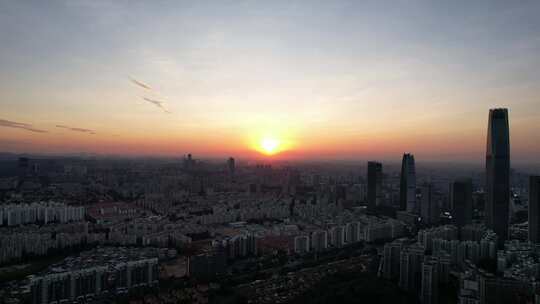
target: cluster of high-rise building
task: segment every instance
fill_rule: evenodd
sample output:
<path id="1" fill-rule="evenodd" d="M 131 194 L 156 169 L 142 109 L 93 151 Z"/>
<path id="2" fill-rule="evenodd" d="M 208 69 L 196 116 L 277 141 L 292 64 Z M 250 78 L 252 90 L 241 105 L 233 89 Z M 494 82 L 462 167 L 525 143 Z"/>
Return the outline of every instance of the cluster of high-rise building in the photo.
<path id="1" fill-rule="evenodd" d="M 31 257 L 44 256 L 55 250 L 56 251 L 80 245 L 85 244 L 87 240 L 86 233 L 62 233 L 54 234 L 48 233 L 15 233 L 0 236 L 0 262 L 12 262 L 20 260 L 25 257 L 29 258 Z"/>
<path id="2" fill-rule="evenodd" d="M 86 302 L 98 299 L 103 296 L 126 293 L 131 289 L 157 285 L 158 281 L 158 259 L 151 250 L 146 250 L 122 248 L 100 248 L 87 252 L 83 252 L 79 257 L 68 258 L 61 263 L 40 274 L 30 277 L 31 303 L 42 304 L 72 302 Z"/>
<path id="3" fill-rule="evenodd" d="M 81 206 L 69 206 L 63 203 L 49 202 L 38 202 L 30 204 L 11 204 L 0 206 L 0 226 L 4 225 L 9 227 L 14 226 L 38 223 L 42 224 L 46 224 L 54 222 L 65 223 L 75 221 L 82 221 L 85 217 L 85 208 Z"/>
<path id="4" fill-rule="evenodd" d="M 249 255 L 258 255 L 258 242 L 260 237 L 253 233 L 243 233 L 240 234 L 215 240 L 212 241 L 212 245 L 216 251 L 222 252 L 226 255 L 227 259 L 233 259 L 245 257 Z"/>
<path id="5" fill-rule="evenodd" d="M 538 287 L 539 287 L 537 279 L 540 275 L 540 262 L 534 257 L 538 255 L 538 248 L 529 242 L 522 242 L 517 240 L 505 241 L 504 249 L 498 250 L 496 254 L 496 267 L 489 272 L 476 264 L 472 261 L 465 261 L 462 265 L 462 270 L 459 277 L 460 289 L 458 295 L 460 303 L 471 303 L 475 304 L 486 303 L 515 303 L 520 298 L 531 298 L 534 304 L 539 300 Z"/>
<path id="6" fill-rule="evenodd" d="M 445 226 L 440 226 L 426 229 L 419 231 L 417 237 L 419 243 L 427 250 L 432 250 L 433 248 L 432 244 L 433 240 L 438 239 L 449 240 L 453 240 L 458 238 L 458 230 L 456 226 L 450 225 L 443 225 Z"/>
<path id="7" fill-rule="evenodd" d="M 18 227 L 5 227 L 0 229 L 0 263 L 15 262 L 25 258 L 37 257 L 46 255 L 52 251 L 57 251 L 92 242 L 92 238 L 88 238 L 88 223 L 84 222 L 76 222 L 72 223 L 42 226 L 30 225 Z"/>
<path id="8" fill-rule="evenodd" d="M 196 159 L 190 154 L 179 160 L 150 163 L 126 161 L 120 165 L 84 164 L 84 170 L 78 170 L 69 165 L 59 172 L 47 176 L 55 182 L 55 196 L 64 193 L 89 193 L 93 200 L 85 206 L 50 202 L 31 203 L 37 197 L 49 195 L 32 189 L 42 189 L 35 174 L 45 174 L 49 169 L 43 165 L 19 175 L 19 186 L 2 188 L 10 202 L 0 206 L 0 263 L 19 261 L 24 257 L 42 256 L 58 250 L 89 244 L 96 246 L 136 246 L 142 250 L 152 247 L 172 249 L 189 247 L 195 251 L 187 260 L 187 274 L 195 278 L 210 279 L 232 272 L 229 266 L 258 259 L 266 255 L 292 255 L 299 260 L 334 254 L 344 250 L 357 251 L 360 243 L 378 249 L 382 258 L 379 271 L 381 277 L 394 281 L 404 290 L 417 296 L 422 303 L 437 303 L 441 288 L 453 277 L 459 278 L 459 303 L 474 304 L 491 303 L 495 298 L 492 293 L 501 292 L 501 300 L 517 289 L 529 294 L 536 285 L 525 282 L 540 279 L 540 268 L 535 257 L 540 247 L 540 177 L 530 176 L 528 188 L 528 222 L 510 229 L 510 217 L 526 208 L 518 196 L 527 193 L 527 187 L 522 186 L 511 195 L 508 113 L 507 109 L 494 109 L 489 112 L 486 158 L 485 189 L 481 188 L 483 176 L 428 176 L 418 169 L 413 153 L 402 154 L 401 165 L 392 171 L 378 161 L 368 161 L 366 175 L 344 169 L 310 167 L 306 170 L 258 163 L 245 165 L 231 157 L 215 164 Z M 90 300 L 101 295 L 122 293 L 136 287 L 151 286 L 157 282 L 157 259 L 145 257 L 138 258 L 130 255 L 96 265 L 79 260 L 84 267 L 69 266 L 32 277 L 32 298 L 35 303 L 54 303 Z M 513 240 L 516 230 L 528 231 L 528 242 Z M 490 273 L 483 268 L 494 263 L 497 267 Z M 19 167 L 28 168 L 28 160 L 19 160 Z M 83 195 L 71 195 L 82 202 Z"/>
<path id="9" fill-rule="evenodd" d="M 494 233 L 484 227 L 481 237 L 476 240 L 459 239 L 459 228 L 450 224 L 418 231 L 417 241 L 406 239 L 398 239 L 392 242 L 385 244 L 381 262 L 380 275 L 385 278 L 398 281 L 401 288 L 417 295 L 423 303 L 438 303 L 438 286 L 448 282 L 451 269 L 461 270 L 468 262 L 477 263 L 482 259 L 495 259 L 497 255 L 497 239 Z M 469 227 L 472 229 L 477 227 Z"/>
<path id="10" fill-rule="evenodd" d="M 0 263 L 20 261 L 21 259 L 43 256 L 63 250 L 89 245 L 151 246 L 161 248 L 178 248 L 187 246 L 193 240 L 185 234 L 191 230 L 187 227 L 172 223 L 167 219 L 159 217 L 133 219 L 128 222 L 122 221 L 105 226 L 84 221 L 65 223 L 56 223 L 43 226 L 35 225 L 28 225 L 13 227 L 0 227 Z"/>
<path id="11" fill-rule="evenodd" d="M 267 218 L 274 219 L 282 219 L 290 216 L 290 200 L 277 200 L 273 198 L 260 199 L 255 201 L 250 199 L 242 198 L 243 199 L 233 200 L 224 204 L 217 204 L 212 207 L 212 213 L 201 215 L 201 222 L 205 224 L 214 224 L 227 223 L 237 221 L 243 221 L 257 219 L 263 219 Z M 235 208 L 234 205 L 241 206 Z"/>
<path id="12" fill-rule="evenodd" d="M 312 251 L 319 252 L 327 250 L 331 247 L 334 248 L 341 248 L 347 245 L 350 245 L 361 241 L 360 235 L 362 226 L 357 221 L 355 223 L 349 223 L 346 225 L 339 225 L 330 227 L 328 230 L 318 230 L 296 236 L 294 239 L 294 253 L 299 254 L 304 254 Z"/>
<path id="13" fill-rule="evenodd" d="M 485 220 L 487 227 L 493 230 L 499 237 L 499 248 L 508 238 L 510 194 L 510 153 L 508 115 L 507 109 L 491 109 L 489 115 L 486 157 L 486 187 Z M 410 220 L 411 225 L 419 218 L 425 224 L 430 225 L 437 224 L 440 220 L 443 204 L 440 198 L 436 194 L 433 184 L 428 182 L 419 186 L 417 184 L 417 175 L 414 155 L 405 152 L 402 159 L 399 186 L 399 202 L 400 218 L 406 221 Z M 472 223 L 473 209 L 473 184 L 471 179 L 459 178 L 450 182 L 449 193 L 449 208 L 450 214 L 448 218 L 452 224 L 461 227 Z M 371 160 L 368 164 L 367 181 L 367 203 L 368 209 L 373 209 L 382 204 L 382 164 Z M 531 180 L 531 195 L 534 195 L 534 176 Z M 532 218 L 533 225 L 537 222 Z M 535 207 L 533 203 L 532 208 L 533 212 Z M 532 212 L 533 216 L 538 217 Z"/>
<path id="14" fill-rule="evenodd" d="M 531 281 L 516 280 L 512 278 L 508 278 L 497 275 L 480 268 L 471 262 L 467 262 L 463 271 L 459 273 L 458 303 L 463 304 L 495 304 L 516 303 L 520 297 L 535 299 L 535 290 L 537 287 L 535 283 Z M 537 297 L 534 301 L 538 301 Z"/>

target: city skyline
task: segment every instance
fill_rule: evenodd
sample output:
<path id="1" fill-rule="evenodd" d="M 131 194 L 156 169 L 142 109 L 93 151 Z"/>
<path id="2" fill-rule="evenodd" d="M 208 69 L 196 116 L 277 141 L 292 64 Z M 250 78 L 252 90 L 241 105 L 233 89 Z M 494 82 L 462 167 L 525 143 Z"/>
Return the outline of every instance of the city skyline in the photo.
<path id="1" fill-rule="evenodd" d="M 396 304 L 540 304 L 540 41 L 540 1 L 319 0 L 257 1 L 244 0 L 200 1 L 75 0 L 23 1 L 0 0 L 0 269 L 0 303 L 41 304 L 78 303 L 317 304 L 389 303 Z"/>
<path id="2" fill-rule="evenodd" d="M 336 2 L 255 4 L 247 2 L 222 4 L 198 3 L 178 3 L 156 6 L 142 3 L 84 2 L 29 3 L 1 2 L 2 45 L 0 59 L 3 69 L 0 73 L 0 152 L 57 154 L 94 153 L 105 155 L 179 156 L 190 152 L 205 157 L 269 158 L 276 159 L 398 159 L 404 151 L 411 151 L 420 161 L 451 161 L 480 162 L 484 154 L 486 111 L 491 108 L 509 108 L 513 163 L 533 162 L 539 148 L 537 94 L 540 41 L 536 38 L 539 4 L 535 2 L 480 4 L 464 3 L 460 6 L 397 2 L 393 4 Z"/>

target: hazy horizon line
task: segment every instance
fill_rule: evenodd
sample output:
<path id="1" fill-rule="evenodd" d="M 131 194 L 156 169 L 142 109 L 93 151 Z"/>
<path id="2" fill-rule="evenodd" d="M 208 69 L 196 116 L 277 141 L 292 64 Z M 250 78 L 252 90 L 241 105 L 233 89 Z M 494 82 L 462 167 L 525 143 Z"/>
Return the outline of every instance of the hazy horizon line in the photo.
<path id="1" fill-rule="evenodd" d="M 401 158 L 382 157 L 378 158 L 354 157 L 310 157 L 296 157 L 292 158 L 282 157 L 278 155 L 268 156 L 251 156 L 228 154 L 224 153 L 218 156 L 217 155 L 199 154 L 191 153 L 197 160 L 206 161 L 212 161 L 225 160 L 230 157 L 240 161 L 251 161 L 272 162 L 281 163 L 286 162 L 309 163 L 323 163 L 327 162 L 346 163 L 366 163 L 369 161 L 378 161 L 393 164 L 401 164 Z M 0 157 L 3 155 L 12 155 L 16 157 L 27 157 L 31 156 L 42 157 L 53 157 L 64 158 L 75 157 L 82 158 L 89 157 L 107 159 L 180 159 L 190 154 L 190 152 L 175 154 L 149 154 L 105 153 L 83 152 L 70 152 L 66 153 L 60 152 L 20 152 L 0 151 Z M 451 159 L 420 158 L 416 160 L 417 164 L 452 164 L 485 166 L 484 162 L 478 162 L 477 160 Z M 540 161 L 520 160 L 513 160 L 511 164 L 517 164 L 521 166 L 527 165 L 540 166 Z"/>

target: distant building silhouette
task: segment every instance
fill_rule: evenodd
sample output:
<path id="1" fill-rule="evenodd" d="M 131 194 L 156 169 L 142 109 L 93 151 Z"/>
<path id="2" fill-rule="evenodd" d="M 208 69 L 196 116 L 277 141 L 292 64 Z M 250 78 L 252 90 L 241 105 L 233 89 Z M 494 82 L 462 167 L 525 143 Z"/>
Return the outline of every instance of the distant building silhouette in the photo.
<path id="1" fill-rule="evenodd" d="M 409 212 L 417 212 L 416 203 L 416 175 L 414 155 L 407 153 L 403 155 L 401 172 L 400 183 L 400 209 Z"/>
<path id="2" fill-rule="evenodd" d="M 457 180 L 451 183 L 450 190 L 450 196 L 452 215 L 454 224 L 459 227 L 472 223 L 472 180 L 468 179 L 463 179 L 461 180 Z"/>
<path id="3" fill-rule="evenodd" d="M 18 160 L 17 166 L 18 170 L 18 174 L 20 178 L 22 178 L 26 176 L 29 173 L 30 161 L 27 157 L 19 157 Z"/>
<path id="4" fill-rule="evenodd" d="M 235 159 L 233 157 L 229 157 L 227 161 L 227 166 L 229 175 L 233 176 L 234 175 L 236 170 L 235 163 Z"/>
<path id="5" fill-rule="evenodd" d="M 188 154 L 188 155 L 184 157 L 183 164 L 184 169 L 188 171 L 191 170 L 193 170 L 195 166 L 195 161 L 192 157 L 192 154 Z"/>
<path id="6" fill-rule="evenodd" d="M 536 244 L 540 244 L 540 176 L 530 176 L 529 193 L 529 213 L 528 217 L 529 231 L 529 242 Z"/>
<path id="7" fill-rule="evenodd" d="M 420 215 L 423 223 L 428 224 L 434 224 L 438 222 L 439 214 L 439 209 L 438 202 L 435 197 L 435 190 L 433 184 L 429 183 L 425 183 L 421 188 L 421 198 L 419 203 L 420 205 Z"/>
<path id="8" fill-rule="evenodd" d="M 509 134 L 508 109 L 491 109 L 489 113 L 489 118 L 487 139 L 486 162 L 486 209 L 485 211 L 486 225 L 498 235 L 499 244 L 503 244 L 508 237 L 509 213 L 510 185 L 509 179 L 510 171 L 510 151 Z"/>
<path id="9" fill-rule="evenodd" d="M 369 209 L 373 209 L 381 203 L 382 189 L 382 164 L 378 162 L 370 161 L 368 164 L 367 176 L 368 182 L 368 189 L 367 193 L 368 207 Z"/>
<path id="10" fill-rule="evenodd" d="M 18 162 L 18 167 L 21 168 L 28 168 L 29 166 L 30 161 L 29 160 L 27 157 L 19 157 Z"/>

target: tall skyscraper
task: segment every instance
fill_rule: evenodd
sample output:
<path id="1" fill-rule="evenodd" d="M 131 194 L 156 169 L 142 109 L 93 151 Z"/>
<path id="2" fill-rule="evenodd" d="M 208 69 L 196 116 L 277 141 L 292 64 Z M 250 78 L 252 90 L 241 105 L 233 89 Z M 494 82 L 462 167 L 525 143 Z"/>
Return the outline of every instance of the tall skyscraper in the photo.
<path id="1" fill-rule="evenodd" d="M 227 161 L 227 165 L 230 177 L 231 175 L 232 177 L 235 173 L 235 159 L 233 157 L 229 157 Z"/>
<path id="2" fill-rule="evenodd" d="M 27 157 L 19 157 L 18 162 L 18 174 L 20 178 L 23 178 L 29 173 L 30 161 Z"/>
<path id="3" fill-rule="evenodd" d="M 184 157 L 183 164 L 184 169 L 189 171 L 190 170 L 194 169 L 195 164 L 195 160 L 192 158 L 192 154 L 188 154 L 188 155 Z"/>
<path id="4" fill-rule="evenodd" d="M 455 180 L 451 185 L 450 194 L 451 207 L 453 220 L 456 226 L 461 227 L 468 224 L 472 224 L 472 180 L 468 179 Z"/>
<path id="5" fill-rule="evenodd" d="M 529 241 L 535 244 L 540 244 L 540 176 L 530 176 L 529 193 L 529 213 L 528 217 L 529 231 Z"/>
<path id="6" fill-rule="evenodd" d="M 407 153 L 403 155 L 401 172 L 400 183 L 400 209 L 409 212 L 416 212 L 416 176 L 414 155 Z"/>
<path id="7" fill-rule="evenodd" d="M 428 224 L 432 224 L 436 223 L 439 219 L 439 206 L 435 196 L 435 190 L 433 184 L 427 183 L 421 186 L 420 215 L 423 223 Z"/>
<path id="8" fill-rule="evenodd" d="M 486 163 L 486 206 L 485 211 L 486 225 L 491 228 L 497 235 L 501 246 L 508 237 L 509 208 L 510 190 L 509 174 L 510 168 L 510 151 L 509 134 L 508 109 L 491 109 L 489 113 L 488 131 L 487 138 Z"/>
<path id="9" fill-rule="evenodd" d="M 368 164 L 368 170 L 367 174 L 368 184 L 368 192 L 367 196 L 368 200 L 368 208 L 373 209 L 381 203 L 382 193 L 382 164 L 378 162 L 370 161 Z"/>

